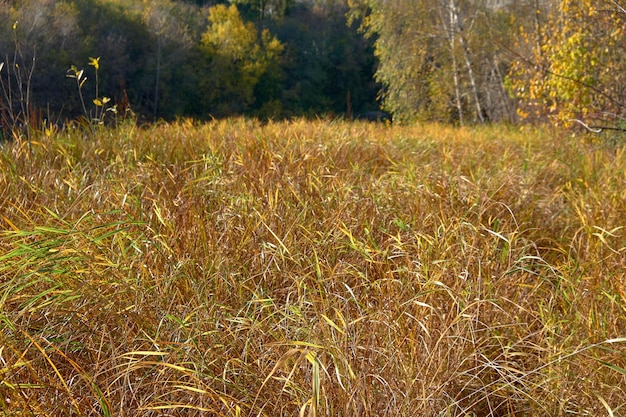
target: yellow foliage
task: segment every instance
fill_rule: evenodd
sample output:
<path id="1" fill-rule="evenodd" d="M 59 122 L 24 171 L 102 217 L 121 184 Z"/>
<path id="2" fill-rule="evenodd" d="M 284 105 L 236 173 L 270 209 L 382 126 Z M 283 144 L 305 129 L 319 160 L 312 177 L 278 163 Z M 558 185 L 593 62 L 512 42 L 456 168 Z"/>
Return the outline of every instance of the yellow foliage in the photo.
<path id="1" fill-rule="evenodd" d="M 95 58 L 91 57 L 89 57 L 89 61 L 88 65 L 92 66 L 97 70 L 99 70 L 99 63 L 100 57 Z"/>
<path id="2" fill-rule="evenodd" d="M 547 117 L 552 120 L 561 123 L 602 111 L 613 111 L 620 83 L 619 78 L 626 68 L 626 63 L 620 58 L 625 40 L 620 19 L 616 18 L 617 9 L 610 13 L 599 13 L 597 2 L 585 1 L 562 0 L 558 6 L 551 10 L 544 25 L 540 27 L 536 26 L 531 30 L 521 27 L 520 32 L 521 44 L 529 50 L 529 54 L 517 60 L 514 64 L 508 79 L 510 89 L 521 101 L 522 108 L 519 113 L 529 119 L 541 119 Z"/>

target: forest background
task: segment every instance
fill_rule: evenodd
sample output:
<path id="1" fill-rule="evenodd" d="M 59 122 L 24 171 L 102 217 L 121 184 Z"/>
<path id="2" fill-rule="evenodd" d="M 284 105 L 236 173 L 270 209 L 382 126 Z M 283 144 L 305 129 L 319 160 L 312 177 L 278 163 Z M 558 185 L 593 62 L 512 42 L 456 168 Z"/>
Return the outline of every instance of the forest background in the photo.
<path id="1" fill-rule="evenodd" d="M 0 77 L 2 81 L 1 114 L 3 127 L 44 120 L 59 123 L 86 113 L 74 81 L 66 76 L 73 65 L 82 75 L 90 114 L 97 114 L 100 96 L 110 98 L 110 108 L 130 109 L 144 121 L 182 117 L 205 119 L 240 115 L 277 119 L 299 116 L 338 115 L 349 117 L 382 107 L 399 120 L 416 120 L 463 124 L 494 122 L 570 122 L 575 119 L 593 126 L 619 124 L 623 117 L 626 67 L 624 25 L 626 13 L 620 2 L 609 0 L 444 0 L 186 0 L 129 1 L 111 0 L 5 0 L 0 3 Z M 98 68 L 88 64 L 98 57 Z"/>

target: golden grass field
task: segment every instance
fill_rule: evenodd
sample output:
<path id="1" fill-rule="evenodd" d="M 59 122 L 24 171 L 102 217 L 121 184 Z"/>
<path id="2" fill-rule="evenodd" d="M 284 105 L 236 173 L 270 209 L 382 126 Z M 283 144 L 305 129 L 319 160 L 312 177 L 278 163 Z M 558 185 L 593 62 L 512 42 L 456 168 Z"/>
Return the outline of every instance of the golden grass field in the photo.
<path id="1" fill-rule="evenodd" d="M 241 119 L 199 124 L 182 122 L 139 129 L 130 124 L 86 137 L 78 130 L 0 144 L 0 411 L 6 416 L 499 416 L 617 416 L 626 414 L 626 153 L 622 147 L 572 133 L 499 127 L 391 126 L 362 123 L 300 121 L 265 124 Z"/>

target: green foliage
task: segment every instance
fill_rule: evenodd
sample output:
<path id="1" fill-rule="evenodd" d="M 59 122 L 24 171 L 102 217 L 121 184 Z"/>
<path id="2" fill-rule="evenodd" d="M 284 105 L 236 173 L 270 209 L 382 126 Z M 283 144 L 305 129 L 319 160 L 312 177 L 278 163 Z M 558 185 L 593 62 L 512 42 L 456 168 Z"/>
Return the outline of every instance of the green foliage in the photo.
<path id="1" fill-rule="evenodd" d="M 377 95 L 380 85 L 376 83 L 373 77 L 377 63 L 373 53 L 373 40 L 364 38 L 358 31 L 358 22 L 347 22 L 346 15 L 348 9 L 345 1 L 313 1 L 297 4 L 284 19 L 267 23 L 269 27 L 286 47 L 280 67 L 283 73 L 282 88 L 278 96 L 285 107 L 285 111 L 292 115 L 304 114 L 308 116 L 327 113 L 339 115 L 346 114 L 350 108 L 353 114 L 378 108 Z"/>
<path id="2" fill-rule="evenodd" d="M 509 110 L 509 101 L 503 89 L 503 76 L 506 72 L 508 64 L 503 46 L 512 32 L 502 22 L 507 22 L 509 13 L 480 2 L 451 0 L 443 2 L 428 0 L 413 1 L 405 0 L 356 0 L 351 2 L 351 18 L 362 18 L 362 29 L 367 35 L 375 38 L 375 52 L 380 62 L 375 77 L 384 87 L 382 93 L 385 108 L 395 114 L 397 119 L 411 120 L 420 119 L 460 123 L 484 122 L 488 120 L 511 120 L 513 115 Z"/>
<path id="3" fill-rule="evenodd" d="M 395 114 L 398 119 L 413 119 L 420 113 L 438 114 L 445 120 L 450 93 L 447 87 L 451 84 L 437 80 L 446 71 L 437 71 L 435 59 L 446 58 L 444 54 L 436 54 L 435 50 L 442 46 L 433 43 L 426 33 L 434 30 L 437 24 L 436 9 L 429 10 L 424 2 L 405 2 L 401 1 L 383 2 L 372 1 L 367 4 L 372 9 L 364 21 L 364 25 L 370 36 L 376 36 L 375 50 L 380 63 L 376 75 L 378 81 L 385 86 L 383 97 L 386 109 Z M 443 107 L 444 112 L 439 114 Z"/>

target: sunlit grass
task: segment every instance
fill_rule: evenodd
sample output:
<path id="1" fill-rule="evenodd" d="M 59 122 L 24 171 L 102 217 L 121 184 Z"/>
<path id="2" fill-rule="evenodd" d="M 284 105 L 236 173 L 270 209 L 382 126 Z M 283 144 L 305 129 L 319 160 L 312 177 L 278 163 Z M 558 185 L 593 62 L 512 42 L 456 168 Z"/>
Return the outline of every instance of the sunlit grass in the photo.
<path id="1" fill-rule="evenodd" d="M 622 414 L 626 408 L 626 280 L 626 157 L 623 148 L 593 143 L 591 139 L 544 131 L 520 131 L 498 127 L 457 129 L 443 126 L 393 127 L 364 123 L 322 122 L 260 123 L 247 120 L 230 120 L 199 125 L 184 122 L 141 129 L 128 125 L 85 139 L 78 130 L 39 137 L 30 142 L 3 143 L 0 158 L 0 408 L 5 415 L 151 416 L 168 415 L 262 416 L 291 415 L 314 416 L 541 416 Z"/>

